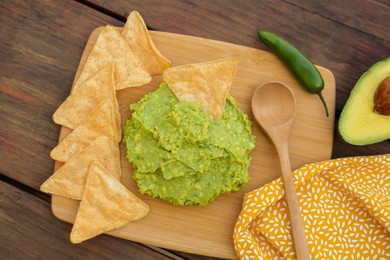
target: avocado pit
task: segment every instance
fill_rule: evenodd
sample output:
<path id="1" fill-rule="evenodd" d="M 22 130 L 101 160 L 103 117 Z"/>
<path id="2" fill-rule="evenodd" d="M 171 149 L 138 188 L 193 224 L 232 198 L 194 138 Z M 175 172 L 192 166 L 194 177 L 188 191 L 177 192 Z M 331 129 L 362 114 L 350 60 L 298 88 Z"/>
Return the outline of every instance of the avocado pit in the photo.
<path id="1" fill-rule="evenodd" d="M 390 76 L 388 76 L 379 84 L 376 90 L 374 97 L 374 108 L 373 108 L 376 113 L 383 115 L 390 115 Z"/>

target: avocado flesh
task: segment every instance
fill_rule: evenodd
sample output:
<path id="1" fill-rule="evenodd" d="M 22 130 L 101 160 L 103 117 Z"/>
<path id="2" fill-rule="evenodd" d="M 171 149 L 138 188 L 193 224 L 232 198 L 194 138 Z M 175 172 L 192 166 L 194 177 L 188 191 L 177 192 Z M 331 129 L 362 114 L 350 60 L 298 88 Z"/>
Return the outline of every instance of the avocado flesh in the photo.
<path id="1" fill-rule="evenodd" d="M 390 115 L 381 115 L 373 111 L 374 103 L 374 96 L 378 86 L 386 77 L 390 76 L 390 57 L 373 65 L 367 72 L 362 75 L 354 87 L 341 113 L 339 123 L 339 131 L 344 140 L 348 143 L 355 145 L 366 145 L 376 143 L 390 138 Z"/>

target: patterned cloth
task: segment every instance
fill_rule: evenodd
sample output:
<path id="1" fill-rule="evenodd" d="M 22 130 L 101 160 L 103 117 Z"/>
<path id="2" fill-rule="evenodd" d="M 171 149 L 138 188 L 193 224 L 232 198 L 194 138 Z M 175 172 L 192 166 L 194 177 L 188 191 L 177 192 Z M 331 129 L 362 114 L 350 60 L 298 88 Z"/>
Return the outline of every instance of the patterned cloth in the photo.
<path id="1" fill-rule="evenodd" d="M 312 259 L 390 259 L 390 154 L 385 155 L 342 158 L 307 165 L 293 172 L 294 179 L 307 239 Z M 280 178 L 262 187 L 246 194 L 244 200 L 242 210 L 239 216 L 234 229 L 234 241 L 237 254 L 241 259 L 295 259 L 295 254 L 287 205 L 284 195 L 283 180 Z"/>

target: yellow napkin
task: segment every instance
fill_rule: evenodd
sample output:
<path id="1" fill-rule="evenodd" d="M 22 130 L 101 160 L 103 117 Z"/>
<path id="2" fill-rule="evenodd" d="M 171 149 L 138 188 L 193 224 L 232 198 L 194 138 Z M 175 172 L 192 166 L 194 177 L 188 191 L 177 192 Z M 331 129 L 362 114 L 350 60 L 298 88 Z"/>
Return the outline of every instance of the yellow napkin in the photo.
<path id="1" fill-rule="evenodd" d="M 307 239 L 312 259 L 390 259 L 390 154 L 385 155 L 342 158 L 307 165 L 293 172 L 293 174 Z M 242 210 L 237 220 L 234 230 L 234 242 L 237 255 L 242 259 L 295 259 L 295 253 L 291 235 L 291 230 L 282 179 L 280 178 L 260 188 L 246 194 L 244 200 Z"/>

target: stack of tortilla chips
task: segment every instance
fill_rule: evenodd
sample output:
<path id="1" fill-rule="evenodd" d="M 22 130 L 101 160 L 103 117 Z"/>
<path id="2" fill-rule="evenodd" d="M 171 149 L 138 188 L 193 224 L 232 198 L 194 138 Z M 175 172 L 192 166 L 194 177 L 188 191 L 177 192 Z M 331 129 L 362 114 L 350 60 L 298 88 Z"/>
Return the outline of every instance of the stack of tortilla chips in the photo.
<path id="1" fill-rule="evenodd" d="M 77 81 L 73 87 L 73 91 L 53 115 L 54 122 L 73 130 L 50 153 L 52 159 L 66 163 L 41 185 L 40 189 L 45 192 L 81 201 L 70 237 L 72 243 L 78 243 L 110 230 L 119 228 L 131 221 L 139 220 L 147 215 L 149 211 L 149 206 L 139 199 L 120 183 L 121 173 L 119 143 L 122 137 L 121 118 L 115 91 L 130 87 L 143 86 L 151 81 L 151 74 L 161 74 L 166 68 L 171 67 L 171 63 L 157 50 L 150 37 L 144 21 L 138 12 L 131 12 L 122 31 L 108 25 L 102 29 Z"/>

